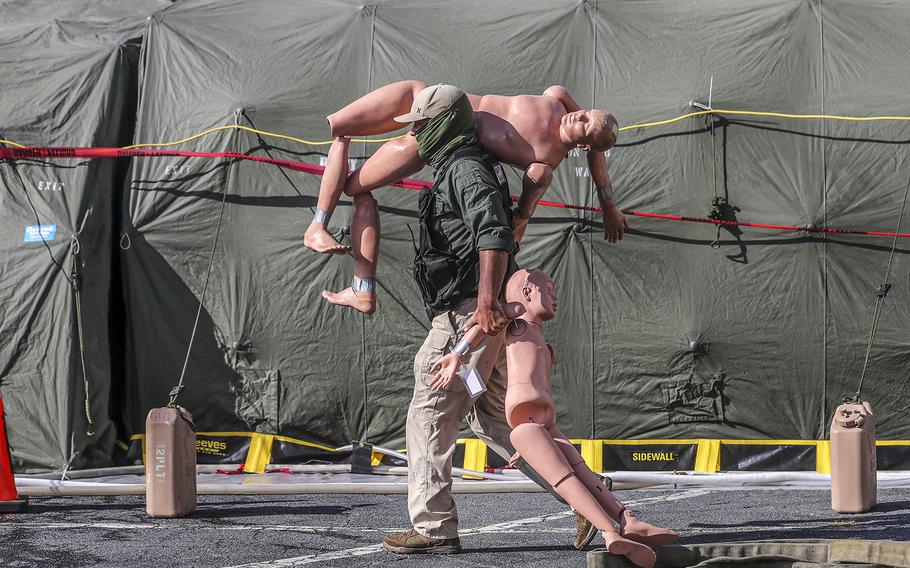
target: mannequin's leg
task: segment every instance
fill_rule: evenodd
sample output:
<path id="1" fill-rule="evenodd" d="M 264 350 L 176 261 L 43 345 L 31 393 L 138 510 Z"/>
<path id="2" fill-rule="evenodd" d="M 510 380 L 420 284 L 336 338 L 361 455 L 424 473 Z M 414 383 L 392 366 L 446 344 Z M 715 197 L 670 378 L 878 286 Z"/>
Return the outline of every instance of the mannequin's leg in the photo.
<path id="1" fill-rule="evenodd" d="M 326 228 L 346 181 L 347 173 L 347 156 L 350 137 L 384 133 L 400 129 L 407 125 L 393 121 L 394 117 L 409 112 L 414 96 L 427 85 L 418 81 L 402 81 L 381 87 L 367 94 L 327 117 L 327 121 L 335 139 L 329 151 L 326 170 L 321 183 L 316 215 L 304 235 L 304 245 L 317 252 L 343 254 L 350 250 L 336 241 Z M 378 156 L 368 162 L 367 172 L 357 172 L 348 195 L 352 196 L 395 181 L 419 170 L 424 163 L 414 167 L 410 164 L 417 158 L 416 141 L 410 140 L 410 144 L 394 144 L 377 152 Z"/>
<path id="2" fill-rule="evenodd" d="M 383 144 L 361 167 L 351 173 L 344 185 L 344 193 L 350 197 L 374 190 L 415 174 L 425 166 L 425 162 L 419 157 L 416 138 L 407 134 L 405 137 L 392 140 Z"/>
<path id="3" fill-rule="evenodd" d="M 322 253 L 344 254 L 350 249 L 342 245 L 328 232 L 327 226 L 347 179 L 348 150 L 350 139 L 346 138 L 336 138 L 329 149 L 326 168 L 321 181 L 315 216 L 304 235 L 304 245 L 314 251 Z"/>
<path id="4" fill-rule="evenodd" d="M 628 557 L 634 564 L 643 568 L 652 568 L 657 560 L 653 550 L 644 545 L 622 537 L 618 532 L 611 519 L 588 489 L 576 476 L 572 468 L 546 428 L 540 424 L 527 422 L 515 426 L 510 437 L 513 445 L 523 458 L 528 463 L 577 511 L 592 522 L 603 534 L 607 550 L 611 553 Z"/>
<path id="5" fill-rule="evenodd" d="M 380 239 L 380 226 L 378 204 L 369 192 L 420 171 L 424 165 L 417 152 L 416 140 L 412 135 L 386 143 L 357 170 L 348 177 L 344 187 L 345 194 L 353 197 L 353 211 L 351 229 L 351 240 L 355 264 L 353 285 L 339 292 L 323 291 L 322 296 L 331 303 L 351 307 L 367 314 L 375 312 L 375 285 Z"/>
<path id="6" fill-rule="evenodd" d="M 576 448 L 554 427 L 550 432 L 555 435 L 556 444 L 571 467 L 576 476 L 596 499 L 611 518 L 620 524 L 622 536 L 634 541 L 651 546 L 671 544 L 678 539 L 678 534 L 671 530 L 653 526 L 637 519 L 603 484 L 598 476 L 590 470 Z"/>
<path id="7" fill-rule="evenodd" d="M 393 83 L 379 88 L 354 101 L 326 118 L 333 137 L 360 136 L 388 133 L 402 128 L 408 125 L 392 120 L 397 116 L 410 112 L 414 97 L 418 92 L 427 86 L 424 82 L 411 80 Z"/>
<path id="8" fill-rule="evenodd" d="M 374 313 L 376 305 L 375 279 L 378 257 L 380 226 L 378 203 L 370 193 L 364 193 L 354 197 L 351 231 L 351 238 L 354 251 L 354 278 L 351 286 L 337 293 L 323 291 L 321 296 L 333 304 L 350 307 L 367 314 Z"/>

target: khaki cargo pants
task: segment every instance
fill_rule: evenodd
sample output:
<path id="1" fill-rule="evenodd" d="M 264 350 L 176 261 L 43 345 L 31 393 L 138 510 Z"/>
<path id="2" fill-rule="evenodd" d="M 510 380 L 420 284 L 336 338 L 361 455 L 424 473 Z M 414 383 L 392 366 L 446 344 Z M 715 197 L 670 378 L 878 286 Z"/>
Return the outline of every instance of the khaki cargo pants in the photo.
<path id="1" fill-rule="evenodd" d="M 474 367 L 486 383 L 487 391 L 475 401 L 471 399 L 462 380 L 456 377 L 446 390 L 433 392 L 430 387 L 433 375 L 429 370 L 439 357 L 448 352 L 462 336 L 462 328 L 475 306 L 475 300 L 467 300 L 450 312 L 439 315 L 433 320 L 432 327 L 414 361 L 415 386 L 406 421 L 406 440 L 409 460 L 408 471 L 408 506 L 410 518 L 417 532 L 433 538 L 455 538 L 458 534 L 458 515 L 452 496 L 452 457 L 462 421 L 467 417 L 470 428 L 490 448 L 506 460 L 515 452 L 508 438 L 511 431 L 505 417 L 505 396 L 507 384 L 504 332 L 488 340 L 482 347 L 471 351 L 465 361 L 465 367 Z M 540 485 L 553 492 L 527 465 L 522 463 L 519 468 Z"/>

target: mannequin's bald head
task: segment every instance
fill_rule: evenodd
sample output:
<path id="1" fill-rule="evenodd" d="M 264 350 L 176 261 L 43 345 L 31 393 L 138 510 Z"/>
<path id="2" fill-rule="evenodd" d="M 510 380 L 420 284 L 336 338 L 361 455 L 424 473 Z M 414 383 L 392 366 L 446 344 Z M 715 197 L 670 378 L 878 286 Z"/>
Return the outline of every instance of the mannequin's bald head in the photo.
<path id="1" fill-rule="evenodd" d="M 556 310 L 555 284 L 547 274 L 537 269 L 522 269 L 513 274 L 506 285 L 506 301 L 521 303 L 526 309 L 523 319 L 531 321 L 545 321 L 553 318 Z"/>

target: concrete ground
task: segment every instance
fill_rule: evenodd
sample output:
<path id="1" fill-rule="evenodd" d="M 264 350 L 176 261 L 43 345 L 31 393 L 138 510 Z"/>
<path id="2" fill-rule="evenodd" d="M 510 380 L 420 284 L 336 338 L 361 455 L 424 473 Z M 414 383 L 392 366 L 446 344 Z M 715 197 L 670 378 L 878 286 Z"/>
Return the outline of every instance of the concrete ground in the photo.
<path id="1" fill-rule="evenodd" d="M 271 567 L 314 566 L 436 568 L 473 566 L 539 568 L 586 566 L 585 553 L 573 549 L 574 525 L 570 512 L 545 493 L 457 495 L 464 553 L 451 556 L 398 556 L 380 549 L 382 536 L 409 527 L 404 495 L 208 496 L 200 496 L 198 512 L 184 519 L 150 519 L 144 511 L 144 497 L 32 497 L 29 513 L 0 515 L 0 566 L 5 568 L 148 567 Z M 910 540 L 910 489 L 879 489 L 879 505 L 869 514 L 844 515 L 831 512 L 828 491 L 787 489 L 725 490 L 693 489 L 669 491 L 636 490 L 615 492 L 645 520 L 680 532 L 682 544 L 769 539 L 834 538 Z"/>

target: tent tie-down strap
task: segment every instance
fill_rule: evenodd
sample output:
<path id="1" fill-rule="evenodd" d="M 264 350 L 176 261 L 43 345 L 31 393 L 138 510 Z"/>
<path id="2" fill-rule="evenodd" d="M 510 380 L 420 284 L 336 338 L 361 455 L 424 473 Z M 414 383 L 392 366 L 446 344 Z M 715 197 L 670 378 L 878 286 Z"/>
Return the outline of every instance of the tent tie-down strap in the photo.
<path id="1" fill-rule="evenodd" d="M 897 237 L 894 237 L 884 278 L 877 291 L 872 324 L 858 387 L 852 398 L 845 397 L 844 402 L 851 402 L 857 405 L 861 400 L 861 393 L 880 317 L 882 313 L 883 303 L 892 285 L 888 281 L 890 276 L 897 244 Z M 908 181 L 897 222 L 896 233 L 900 231 L 903 216 L 910 191 L 910 178 Z"/>
<path id="2" fill-rule="evenodd" d="M 155 150 L 135 148 L 79 147 L 24 147 L 6 148 L 0 147 L 0 158 L 11 159 L 52 159 L 87 158 L 165 157 L 229 158 L 271 164 L 313 175 L 323 175 L 325 168 L 322 166 L 294 161 L 263 157 L 234 152 L 208 152 L 177 150 Z M 908 238 L 910 233 L 846 229 L 811 225 L 802 226 L 734 221 L 730 220 L 644 212 L 629 210 L 622 210 L 625 215 L 647 218 L 706 224 L 799 232 Z M 601 212 L 600 208 L 542 200 L 537 205 L 549 207 L 592 212 Z M 418 191 L 432 182 L 406 178 L 388 185 Z M 518 197 L 512 196 L 513 201 L 517 201 Z"/>
<path id="3" fill-rule="evenodd" d="M 89 377 L 86 366 L 84 330 L 81 293 L 82 285 L 82 276 L 79 272 L 78 267 L 79 263 L 77 258 L 81 251 L 81 245 L 75 236 L 71 245 L 72 261 L 70 283 L 75 296 L 75 308 L 78 334 L 80 363 L 82 372 L 84 392 L 84 409 L 87 425 L 86 436 L 94 436 L 94 422 L 92 416 Z"/>

